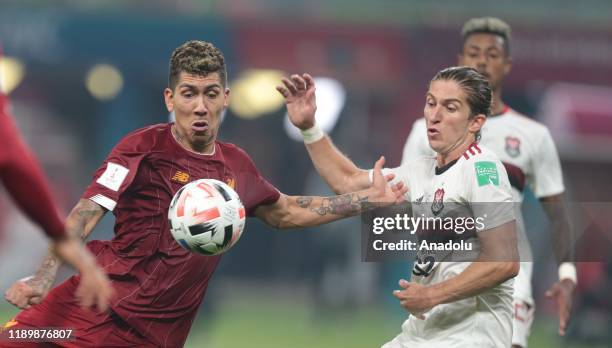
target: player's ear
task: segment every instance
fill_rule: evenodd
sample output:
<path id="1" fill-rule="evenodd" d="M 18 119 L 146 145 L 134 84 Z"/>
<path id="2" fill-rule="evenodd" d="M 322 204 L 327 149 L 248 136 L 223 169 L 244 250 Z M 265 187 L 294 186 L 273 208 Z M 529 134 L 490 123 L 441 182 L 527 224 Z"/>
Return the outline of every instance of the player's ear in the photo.
<path id="1" fill-rule="evenodd" d="M 512 57 L 508 56 L 507 56 L 505 60 L 504 69 L 504 74 L 506 75 L 511 71 L 513 62 Z"/>
<path id="2" fill-rule="evenodd" d="M 224 93 L 224 108 L 227 108 L 229 106 L 230 94 L 230 90 L 229 88 L 225 88 Z"/>
<path id="3" fill-rule="evenodd" d="M 168 112 L 173 112 L 174 110 L 173 91 L 169 88 L 165 88 L 164 93 L 164 99 Z"/>
<path id="4" fill-rule="evenodd" d="M 478 114 L 471 119 L 470 120 L 468 128 L 470 132 L 474 133 L 478 132 L 482 128 L 486 121 L 486 116 L 483 114 Z"/>

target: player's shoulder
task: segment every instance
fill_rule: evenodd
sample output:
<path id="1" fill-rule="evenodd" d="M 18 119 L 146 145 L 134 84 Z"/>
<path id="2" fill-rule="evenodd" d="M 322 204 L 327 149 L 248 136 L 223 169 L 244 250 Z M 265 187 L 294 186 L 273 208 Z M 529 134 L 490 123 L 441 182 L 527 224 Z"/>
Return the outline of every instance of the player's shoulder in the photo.
<path id="1" fill-rule="evenodd" d="M 168 131 L 170 133 L 171 123 L 164 123 L 162 124 L 157 124 L 144 127 L 133 131 L 124 136 L 117 145 L 118 148 L 125 149 L 129 149 L 135 152 L 139 152 L 150 151 L 154 149 L 156 145 L 162 143 L 159 141 L 160 137 L 167 136 Z"/>
<path id="2" fill-rule="evenodd" d="M 421 117 L 416 120 L 415 120 L 413 124 L 413 128 L 425 128 L 426 126 L 426 121 L 424 117 Z"/>
<path id="3" fill-rule="evenodd" d="M 485 146 L 474 141 L 462 155 L 462 162 L 464 166 L 473 166 L 474 163 L 485 161 L 499 163 L 501 166 L 501 161 L 497 155 L 493 151 L 489 149 Z"/>
<path id="4" fill-rule="evenodd" d="M 528 133 L 536 135 L 540 135 L 544 134 L 549 133 L 547 126 L 540 122 L 531 118 L 526 115 L 515 110 L 510 107 L 503 116 L 513 125 Z"/>
<path id="5" fill-rule="evenodd" d="M 222 153 L 225 158 L 240 159 L 247 159 L 250 161 L 251 159 L 247 152 L 236 144 L 219 141 L 216 141 L 217 144 Z"/>
<path id="6" fill-rule="evenodd" d="M 414 137 L 416 134 L 417 136 L 425 138 L 426 130 L 426 121 L 424 117 L 421 117 L 414 121 L 411 131 L 411 137 Z"/>
<path id="7" fill-rule="evenodd" d="M 462 180 L 472 180 L 478 183 L 478 186 L 484 186 L 491 182 L 495 186 L 502 186 L 504 190 L 510 193 L 510 185 L 508 179 L 507 173 L 503 164 L 497 155 L 493 151 L 482 145 L 477 143 L 472 143 L 459 161 L 463 163 L 461 168 L 463 175 Z"/>

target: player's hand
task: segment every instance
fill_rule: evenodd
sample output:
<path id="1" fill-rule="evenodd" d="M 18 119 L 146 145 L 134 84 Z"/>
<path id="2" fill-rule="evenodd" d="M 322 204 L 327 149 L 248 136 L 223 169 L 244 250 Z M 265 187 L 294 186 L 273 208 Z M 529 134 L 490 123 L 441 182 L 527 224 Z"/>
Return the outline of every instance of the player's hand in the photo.
<path id="1" fill-rule="evenodd" d="M 104 312 L 108 309 L 110 300 L 114 293 L 111 283 L 107 276 L 99 267 L 95 266 L 85 271 L 81 272 L 80 282 L 75 294 L 75 295 L 82 308 L 88 308 L 95 306 L 99 312 Z"/>
<path id="2" fill-rule="evenodd" d="M 409 282 L 403 279 L 400 279 L 399 284 L 402 289 L 393 291 L 393 295 L 400 300 L 400 305 L 407 311 L 419 319 L 425 319 L 423 314 L 433 308 L 435 304 L 432 304 L 431 300 L 427 295 L 427 287 L 417 283 Z"/>
<path id="3" fill-rule="evenodd" d="M 569 321 L 573 302 L 573 294 L 575 287 L 575 283 L 569 279 L 564 279 L 553 284 L 549 290 L 547 290 L 545 294 L 547 298 L 556 299 L 558 305 L 559 315 L 559 335 L 564 336 L 566 333 L 567 326 Z"/>
<path id="4" fill-rule="evenodd" d="M 277 86 L 276 89 L 284 97 L 289 118 L 293 125 L 303 130 L 313 127 L 315 123 L 315 113 L 317 108 L 316 104 L 315 89 L 315 84 L 314 79 L 310 75 L 306 73 L 302 75 L 294 74 L 290 78 L 282 77 L 283 86 Z"/>
<path id="5" fill-rule="evenodd" d="M 108 310 L 108 305 L 113 294 L 113 289 L 109 279 L 104 272 L 98 265 L 92 254 L 85 248 L 80 239 L 73 237 L 69 237 L 55 244 L 55 249 L 58 255 L 71 264 L 80 272 L 80 282 L 75 294 L 77 300 L 83 308 L 95 307 L 101 312 Z"/>
<path id="6" fill-rule="evenodd" d="M 373 173 L 373 179 L 371 188 L 373 192 L 370 201 L 376 203 L 387 203 L 389 204 L 405 202 L 405 195 L 409 189 L 401 182 L 394 184 L 389 183 L 395 178 L 393 174 L 383 176 L 382 171 L 385 161 L 384 156 L 381 156 L 374 166 Z"/>
<path id="7" fill-rule="evenodd" d="M 51 283 L 43 281 L 34 276 L 29 276 L 31 277 L 24 278 L 17 281 L 5 292 L 5 299 L 11 304 L 21 309 L 28 309 L 31 305 L 40 303 L 49 291 Z"/>

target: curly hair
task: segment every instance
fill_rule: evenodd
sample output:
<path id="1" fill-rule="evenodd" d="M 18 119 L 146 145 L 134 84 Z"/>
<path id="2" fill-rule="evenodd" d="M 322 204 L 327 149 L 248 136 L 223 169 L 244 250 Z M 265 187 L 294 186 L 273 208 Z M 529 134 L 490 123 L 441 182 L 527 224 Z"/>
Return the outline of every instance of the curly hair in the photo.
<path id="1" fill-rule="evenodd" d="M 224 56 L 222 52 L 211 43 L 197 40 L 192 40 L 185 43 L 175 49 L 171 56 L 169 67 L 169 78 L 168 82 L 171 89 L 175 88 L 181 72 L 203 76 L 213 73 L 218 73 L 223 84 L 223 87 L 227 85 L 226 81 L 227 75 Z"/>

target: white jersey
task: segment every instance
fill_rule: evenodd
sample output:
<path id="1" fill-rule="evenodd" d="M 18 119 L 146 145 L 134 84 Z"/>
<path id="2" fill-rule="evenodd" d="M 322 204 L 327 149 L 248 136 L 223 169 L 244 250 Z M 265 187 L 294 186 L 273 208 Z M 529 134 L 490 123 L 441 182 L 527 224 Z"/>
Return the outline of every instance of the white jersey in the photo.
<path id="1" fill-rule="evenodd" d="M 416 160 L 405 163 L 395 169 L 385 169 L 385 173 L 394 173 L 397 179 L 405 182 L 410 189 L 407 197 L 411 203 L 413 216 L 422 216 L 444 218 L 450 216 L 479 217 L 488 216 L 484 227 L 467 239 L 478 248 L 479 244 L 477 236 L 514 219 L 511 188 L 504 166 L 493 152 L 477 144 L 472 144 L 466 153 L 457 160 L 441 168 L 436 168 L 436 160 L 434 156 L 424 156 Z M 424 314 L 426 320 L 421 320 L 411 316 L 402 326 L 402 334 L 383 347 L 509 347 L 512 331 L 512 302 L 513 280 L 510 279 L 473 297 L 451 303 L 436 306 Z M 446 255 L 440 260 L 427 261 L 419 259 L 414 265 L 412 281 L 427 285 L 439 283 L 457 276 L 469 266 L 471 262 L 444 262 L 451 258 Z M 476 203 L 489 202 L 485 205 Z"/>
<path id="2" fill-rule="evenodd" d="M 479 143 L 486 147 L 495 153 L 503 163 L 508 173 L 513 195 L 514 202 L 522 203 L 524 189 L 527 184 L 538 198 L 556 195 L 564 192 L 564 187 L 559 156 L 549 131 L 543 124 L 534 121 L 510 108 L 506 107 L 502 114 L 488 118 L 481 132 L 482 137 Z M 421 118 L 415 122 L 403 150 L 402 163 L 411 162 L 421 157 L 435 155 L 428 142 L 425 119 Z M 523 261 L 533 261 L 532 252 L 525 231 L 520 205 L 517 204 L 515 213 L 517 220 L 517 234 L 520 256 Z M 532 303 L 531 282 L 531 265 L 522 264 L 516 285 L 515 296 Z"/>

